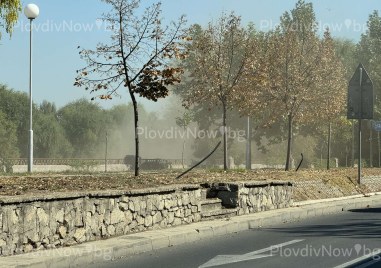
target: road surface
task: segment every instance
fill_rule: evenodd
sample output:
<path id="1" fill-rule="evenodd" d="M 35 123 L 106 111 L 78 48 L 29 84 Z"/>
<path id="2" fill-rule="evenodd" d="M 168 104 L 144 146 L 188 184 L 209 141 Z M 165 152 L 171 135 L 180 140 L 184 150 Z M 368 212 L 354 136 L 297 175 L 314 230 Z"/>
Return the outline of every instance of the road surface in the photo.
<path id="1" fill-rule="evenodd" d="M 333 215 L 312 218 L 295 223 L 288 223 L 271 227 L 255 229 L 196 242 L 146 253 L 114 261 L 100 265 L 95 264 L 89 267 L 125 268 L 129 267 L 150 268 L 161 268 L 190 267 L 195 268 L 218 267 L 222 268 L 263 267 L 306 267 L 310 268 L 317 267 L 381 267 L 381 208 L 371 208 L 367 209 L 357 209 Z"/>

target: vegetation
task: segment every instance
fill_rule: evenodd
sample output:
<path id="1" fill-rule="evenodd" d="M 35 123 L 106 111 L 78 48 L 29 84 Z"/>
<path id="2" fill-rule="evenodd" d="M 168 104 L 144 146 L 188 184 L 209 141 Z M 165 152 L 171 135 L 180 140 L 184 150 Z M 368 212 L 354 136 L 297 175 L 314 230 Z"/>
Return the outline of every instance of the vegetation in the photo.
<path id="1" fill-rule="evenodd" d="M 18 19 L 19 12 L 21 11 L 21 1 L 19 0 L 1 0 L 0 2 L 0 31 L 1 29 L 2 28 L 10 35 L 12 35 L 13 28 Z M 1 30 L 0 33 L 0 40 L 1 38 Z"/>
<path id="2" fill-rule="evenodd" d="M 248 78 L 246 70 L 250 64 L 249 55 L 255 47 L 255 43 L 250 38 L 250 31 L 248 31 L 241 26 L 240 18 L 233 13 L 229 15 L 223 14 L 217 23 L 210 23 L 204 31 L 199 25 L 193 26 L 191 30 L 192 41 L 187 48 L 189 55 L 189 59 L 184 62 L 184 68 L 188 77 L 185 81 L 181 92 L 184 99 L 184 104 L 187 108 L 197 102 L 206 102 L 210 107 L 217 106 L 221 107 L 222 113 L 222 129 L 224 156 L 224 170 L 228 169 L 227 148 L 227 111 L 234 107 L 233 103 L 243 86 L 244 81 Z"/>
<path id="3" fill-rule="evenodd" d="M 186 56 L 182 51 L 182 42 L 185 38 L 183 30 L 185 21 L 183 16 L 170 27 L 163 26 L 161 20 L 161 4 L 157 3 L 145 9 L 141 17 L 137 15 L 141 0 L 102 0 L 112 7 L 111 11 L 103 16 L 103 21 L 109 24 L 109 28 L 112 32 L 109 44 L 99 44 L 95 50 L 88 50 L 84 49 L 80 51 L 81 57 L 88 65 L 77 71 L 78 75 L 73 85 L 90 89 L 93 93 L 103 90 L 107 93 L 99 95 L 100 99 L 111 99 L 117 92 L 120 87 L 127 87 L 134 109 L 135 147 L 135 176 L 139 175 L 139 162 L 138 107 L 136 95 L 154 101 L 167 96 L 169 86 L 180 82 L 180 76 L 183 70 L 177 67 L 173 59 L 181 59 Z"/>
<path id="4" fill-rule="evenodd" d="M 59 109 L 49 102 L 34 106 L 35 158 L 100 158 L 104 156 L 106 129 L 109 135 L 111 157 L 122 158 L 127 154 L 135 156 L 135 176 L 139 173 L 138 160 L 142 149 L 144 158 L 181 158 L 184 167 L 184 159 L 203 158 L 221 138 L 224 146 L 208 160 L 207 165 L 228 167 L 229 156 L 233 156 L 237 165 L 244 162 L 244 137 L 228 135 L 245 129 L 245 117 L 249 115 L 253 119 L 251 139 L 256 142 L 254 163 L 277 164 L 284 163 L 286 170 L 291 170 L 293 162 L 298 162 L 303 152 L 305 167 L 311 166 L 331 168 L 333 158 L 338 158 L 341 166 L 354 165 L 356 122 L 345 119 L 347 83 L 359 62 L 363 63 L 373 81 L 375 90 L 375 120 L 381 117 L 381 18 L 377 11 L 369 15 L 368 28 L 357 44 L 352 41 L 333 37 L 328 28 L 322 36 L 317 33 L 315 13 L 312 4 L 299 0 L 293 9 L 282 14 L 279 27 L 267 32 L 258 32 L 253 24 L 243 25 L 239 15 L 223 13 L 218 20 L 205 26 L 193 25 L 186 32 L 184 17 L 167 27 L 162 25 L 160 4 L 155 4 L 137 12 L 140 5 L 140 0 L 104 0 L 112 9 L 103 18 L 110 28 L 111 36 L 108 44 L 99 44 L 94 50 L 80 49 L 80 57 L 85 61 L 85 67 L 78 70 L 75 85 L 86 89 L 95 94 L 93 98 L 110 99 L 124 88 L 129 92 L 132 103 L 128 105 L 120 105 L 107 110 L 92 102 L 83 99 L 72 102 Z M 9 159 L 27 156 L 28 136 L 28 95 L 0 85 L 0 170 L 10 171 Z M 136 101 L 138 97 L 154 101 L 167 97 L 172 90 L 186 109 L 180 109 L 178 103 L 171 102 L 167 111 L 151 113 Z M 1 1 L 0 8 L 0 26 L 10 33 L 19 8 L 19 1 Z M 376 165 L 371 159 L 378 159 L 378 141 L 371 129 L 371 124 L 365 124 L 363 131 L 363 148 L 368 160 L 367 166 Z M 184 134 L 193 129 L 200 131 L 217 133 L 209 138 L 196 137 L 191 138 Z M 182 134 L 171 140 L 164 140 L 166 130 L 177 125 Z M 151 129 L 161 133 L 150 133 Z M 13 5 L 13 10 L 5 8 Z"/>
<path id="5" fill-rule="evenodd" d="M 339 119 L 344 109 L 346 89 L 344 67 L 336 54 L 333 41 L 327 29 L 323 39 L 319 39 L 317 32 L 317 24 L 312 4 L 298 1 L 295 8 L 282 16 L 280 26 L 274 30 L 266 33 L 256 32 L 251 25 L 245 28 L 240 25 L 240 19 L 233 14 L 229 15 L 223 14 L 219 21 L 214 27 L 211 23 L 204 31 L 199 25 L 193 26 L 191 30 L 193 41 L 188 48 L 190 57 L 185 61 L 185 68 L 186 82 L 179 87 L 179 94 L 183 97 L 185 106 L 197 110 L 201 102 L 208 106 L 213 106 L 219 103 L 222 108 L 224 136 L 224 170 L 227 166 L 226 113 L 227 109 L 239 111 L 243 114 L 257 119 L 257 124 L 268 128 L 281 126 L 276 133 L 266 133 L 265 138 L 270 139 L 269 135 L 281 135 L 281 142 L 286 136 L 287 145 L 285 170 L 290 170 L 293 134 L 295 128 L 301 126 L 329 122 L 329 130 L 334 117 Z M 262 112 L 262 118 L 257 117 Z M 274 140 L 279 143 L 279 138 Z M 264 136 L 258 136 L 259 140 Z"/>

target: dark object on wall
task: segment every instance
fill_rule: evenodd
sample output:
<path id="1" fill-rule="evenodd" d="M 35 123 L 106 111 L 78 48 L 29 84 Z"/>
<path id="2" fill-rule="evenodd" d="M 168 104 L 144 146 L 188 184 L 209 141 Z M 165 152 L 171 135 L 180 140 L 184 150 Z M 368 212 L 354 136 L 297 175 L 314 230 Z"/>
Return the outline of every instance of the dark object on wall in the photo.
<path id="1" fill-rule="evenodd" d="M 199 165 L 211 156 L 217 149 L 220 145 L 221 144 L 221 140 L 212 151 L 204 158 L 196 164 L 178 176 L 175 178 L 177 179 L 181 178 L 184 175 L 189 172 L 193 169 Z"/>
<path id="2" fill-rule="evenodd" d="M 298 171 L 302 163 L 304 158 L 302 152 L 301 155 L 301 159 L 298 166 L 296 170 L 296 173 Z"/>

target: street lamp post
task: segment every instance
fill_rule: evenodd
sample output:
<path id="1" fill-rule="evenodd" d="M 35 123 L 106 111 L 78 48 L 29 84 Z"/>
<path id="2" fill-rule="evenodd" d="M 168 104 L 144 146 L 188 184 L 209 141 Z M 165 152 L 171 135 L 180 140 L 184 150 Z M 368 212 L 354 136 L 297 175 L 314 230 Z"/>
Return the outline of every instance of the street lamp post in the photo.
<path id="1" fill-rule="evenodd" d="M 32 98 L 32 23 L 34 19 L 38 17 L 39 13 L 39 9 L 37 5 L 33 4 L 29 4 L 25 6 L 24 12 L 25 16 L 30 20 L 30 48 L 29 75 L 29 103 L 30 101 L 29 124 L 30 128 L 29 129 L 29 147 L 28 168 L 28 172 L 31 173 L 33 168 L 33 138 L 32 109 L 33 105 Z"/>

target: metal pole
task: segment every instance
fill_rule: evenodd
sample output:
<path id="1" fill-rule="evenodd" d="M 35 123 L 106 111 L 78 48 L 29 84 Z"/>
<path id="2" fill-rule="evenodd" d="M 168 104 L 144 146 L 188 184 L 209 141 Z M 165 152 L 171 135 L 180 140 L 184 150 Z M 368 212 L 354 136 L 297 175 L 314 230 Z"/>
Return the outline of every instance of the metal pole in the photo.
<path id="1" fill-rule="evenodd" d="M 355 151 L 355 122 L 356 121 L 352 120 L 352 152 L 351 156 L 352 156 L 351 166 L 354 167 Z"/>
<path id="2" fill-rule="evenodd" d="M 369 167 L 373 167 L 373 150 L 372 146 L 373 140 L 372 125 L 372 123 L 373 122 L 369 121 L 370 131 L 370 136 L 369 143 L 370 141 L 369 147 L 370 145 L 369 153 L 370 151 Z"/>
<path id="3" fill-rule="evenodd" d="M 105 142 L 106 140 L 105 153 L 105 172 L 107 172 L 107 164 L 108 148 L 108 133 L 106 130 L 106 138 Z"/>
<path id="4" fill-rule="evenodd" d="M 33 107 L 32 94 L 32 25 L 33 19 L 30 19 L 30 51 L 29 72 L 29 100 L 30 104 L 29 119 L 29 149 L 28 168 L 28 172 L 32 174 L 33 168 L 33 126 L 32 111 Z"/>
<path id="5" fill-rule="evenodd" d="M 328 138 L 327 153 L 327 170 L 331 169 L 330 168 L 330 163 L 331 147 L 331 123 L 329 123 L 328 132 Z"/>
<path id="6" fill-rule="evenodd" d="M 247 170 L 251 170 L 251 131 L 250 118 L 248 115 L 247 120 L 247 132 L 246 137 L 247 141 L 246 146 L 246 168 Z"/>
<path id="7" fill-rule="evenodd" d="M 381 158 L 380 143 L 380 132 L 377 132 L 378 148 L 378 167 L 381 167 Z"/>
<path id="8" fill-rule="evenodd" d="M 360 69 L 360 113 L 359 120 L 358 139 L 358 184 L 361 184 L 361 150 L 362 152 L 361 143 L 361 138 L 362 120 L 362 71 L 363 71 L 361 67 Z"/>

